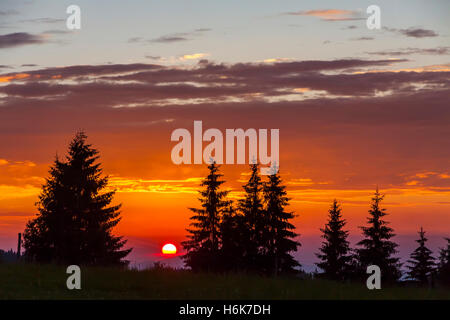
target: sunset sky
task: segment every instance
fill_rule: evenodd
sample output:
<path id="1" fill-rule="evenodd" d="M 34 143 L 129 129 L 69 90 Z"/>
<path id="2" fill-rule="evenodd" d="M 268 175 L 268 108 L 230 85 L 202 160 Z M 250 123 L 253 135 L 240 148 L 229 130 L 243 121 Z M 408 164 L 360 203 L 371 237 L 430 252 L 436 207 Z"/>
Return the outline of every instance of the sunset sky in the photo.
<path id="1" fill-rule="evenodd" d="M 63 156 L 76 130 L 85 130 L 93 146 L 99 149 L 104 172 L 110 176 L 110 187 L 117 190 L 115 203 L 123 203 L 122 220 L 115 232 L 128 238 L 128 245 L 135 248 L 129 259 L 137 264 L 163 259 L 159 254 L 161 245 L 168 241 L 178 245 L 185 237 L 190 215 L 188 207 L 197 206 L 197 189 L 206 169 L 206 165 L 176 165 L 172 163 L 170 134 L 177 128 L 193 129 L 193 120 L 202 120 L 204 128 L 280 129 L 280 172 L 288 187 L 292 210 L 298 215 L 294 222 L 303 245 L 295 257 L 309 269 L 316 260 L 314 254 L 321 243 L 319 229 L 325 223 L 328 208 L 335 197 L 341 202 L 353 244 L 362 237 L 358 226 L 365 224 L 371 196 L 377 186 L 386 196 L 384 203 L 403 258 L 407 257 L 416 244 L 417 231 L 423 226 L 434 250 L 444 245 L 443 236 L 450 236 L 450 42 L 449 1 L 375 1 L 381 9 L 381 30 L 369 30 L 366 26 L 366 9 L 373 1 L 129 1 L 95 0 L 55 1 L 1 0 L 0 5 L 0 249 L 16 248 L 17 232 L 23 232 L 26 222 L 36 214 L 35 202 L 55 155 Z M 222 169 L 233 199 L 238 199 L 248 172 L 248 165 L 223 165 Z M 81 30 L 66 29 L 66 7 L 75 3 L 81 7 Z"/>

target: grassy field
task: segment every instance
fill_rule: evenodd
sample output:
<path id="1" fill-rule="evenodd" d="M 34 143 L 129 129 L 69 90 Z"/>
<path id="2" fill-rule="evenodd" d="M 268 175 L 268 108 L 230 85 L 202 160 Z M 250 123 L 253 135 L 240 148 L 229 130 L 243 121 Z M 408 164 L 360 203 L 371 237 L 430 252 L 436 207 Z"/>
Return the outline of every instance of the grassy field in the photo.
<path id="1" fill-rule="evenodd" d="M 345 284 L 322 280 L 305 280 L 289 277 L 268 278 L 256 276 L 235 275 L 194 274 L 187 271 L 155 270 L 136 271 L 132 270 L 122 270 L 111 268 L 82 268 L 82 290 L 67 290 L 66 285 L 67 274 L 64 267 L 59 266 L 16 264 L 0 264 L 0 299 L 450 299 L 450 290 L 441 288 L 430 289 L 424 288 L 410 288 L 400 287 L 369 291 L 364 284 Z"/>

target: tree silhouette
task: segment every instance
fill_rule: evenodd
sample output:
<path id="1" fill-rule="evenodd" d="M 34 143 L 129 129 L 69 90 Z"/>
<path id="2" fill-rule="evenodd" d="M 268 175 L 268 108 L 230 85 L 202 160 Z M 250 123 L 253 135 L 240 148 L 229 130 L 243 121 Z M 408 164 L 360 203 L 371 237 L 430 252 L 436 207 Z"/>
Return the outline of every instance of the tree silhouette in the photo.
<path id="1" fill-rule="evenodd" d="M 365 238 L 356 245 L 362 246 L 363 247 L 357 250 L 360 272 L 365 274 L 366 267 L 370 265 L 376 265 L 380 267 L 383 279 L 387 281 L 396 281 L 401 276 L 399 258 L 393 257 L 391 256 L 397 252 L 396 247 L 399 245 L 389 240 L 394 236 L 393 229 L 387 226 L 389 224 L 382 218 L 387 215 L 386 213 L 386 209 L 380 207 L 380 203 L 384 199 L 384 195 L 379 194 L 378 187 L 373 198 L 367 221 L 369 225 L 368 227 L 360 227 L 363 231 Z"/>
<path id="2" fill-rule="evenodd" d="M 444 238 L 447 242 L 447 247 L 445 248 L 441 248 L 440 251 L 439 261 L 438 268 L 438 277 L 440 282 L 446 285 L 450 286 L 450 238 Z"/>
<path id="3" fill-rule="evenodd" d="M 220 265 L 218 270 L 227 272 L 230 271 L 238 272 L 244 270 L 244 250 L 245 244 L 243 240 L 244 239 L 245 229 L 244 217 L 236 212 L 231 203 L 224 211 L 219 227 L 220 235 Z"/>
<path id="4" fill-rule="evenodd" d="M 294 272 L 296 267 L 301 265 L 292 257 L 290 253 L 297 250 L 300 243 L 294 240 L 297 235 L 294 231 L 296 227 L 289 222 L 295 217 L 292 212 L 288 212 L 284 209 L 289 205 L 289 199 L 286 191 L 278 172 L 268 176 L 268 181 L 264 185 L 265 216 L 266 226 L 263 237 L 266 246 L 265 259 L 268 270 L 273 270 L 274 275 L 281 273 L 285 273 Z"/>
<path id="5" fill-rule="evenodd" d="M 230 203 L 226 198 L 228 191 L 221 191 L 220 187 L 225 181 L 221 180 L 222 174 L 219 173 L 219 166 L 213 161 L 208 167 L 209 171 L 208 175 L 201 184 L 206 189 L 199 191 L 200 197 L 201 208 L 188 208 L 195 214 L 190 218 L 192 221 L 190 225 L 193 228 L 188 228 L 188 240 L 181 243 L 187 252 L 183 257 L 186 264 L 194 271 L 214 271 L 218 269 L 220 240 L 220 221 L 225 211 L 229 209 Z"/>
<path id="6" fill-rule="evenodd" d="M 418 280 L 419 282 L 423 284 L 427 283 L 428 277 L 431 276 L 434 270 L 435 263 L 435 259 L 432 255 L 432 251 L 426 247 L 427 238 L 425 238 L 425 232 L 422 227 L 419 232 L 419 239 L 415 242 L 419 243 L 419 247 L 415 249 L 411 255 L 411 260 L 408 260 L 409 266 L 406 266 L 409 270 L 408 274 L 410 278 Z"/>
<path id="7" fill-rule="evenodd" d="M 256 163 L 250 165 L 251 174 L 247 183 L 243 186 L 244 192 L 244 198 L 238 201 L 238 209 L 242 216 L 241 220 L 244 224 L 241 242 L 243 250 L 245 269 L 250 271 L 253 270 L 257 270 L 261 268 L 261 259 L 263 243 L 263 231 L 265 227 L 265 220 L 263 204 L 263 197 L 262 193 L 263 189 L 263 185 L 259 173 L 259 165 Z"/>
<path id="8" fill-rule="evenodd" d="M 11 249 L 7 251 L 5 251 L 0 249 L 0 263 L 9 262 L 13 262 L 17 261 L 17 253 L 15 252 Z"/>
<path id="9" fill-rule="evenodd" d="M 127 264 L 122 259 L 130 253 L 131 249 L 121 250 L 127 241 L 119 237 L 112 235 L 112 230 L 120 220 L 120 205 L 110 206 L 115 191 L 102 192 L 108 184 L 108 178 L 102 175 L 101 163 L 96 163 L 99 158 L 98 151 L 86 143 L 87 136 L 82 132 L 78 132 L 70 144 L 66 161 L 60 161 L 57 156 L 49 171 L 50 175 L 43 186 L 37 204 L 38 212 L 37 217 L 28 222 L 24 233 L 24 241 L 25 255 L 32 260 L 40 262 L 52 262 L 69 264 L 108 265 Z"/>
<path id="10" fill-rule="evenodd" d="M 329 214 L 328 221 L 324 228 L 320 229 L 322 233 L 322 238 L 325 240 L 322 244 L 321 248 L 319 249 L 321 253 L 315 255 L 322 261 L 315 264 L 324 271 L 323 276 L 329 279 L 337 280 L 341 280 L 345 279 L 349 270 L 349 263 L 351 260 L 349 244 L 347 240 L 348 235 L 348 231 L 344 231 L 343 228 L 347 222 L 342 217 L 342 209 L 335 198 L 329 210 Z"/>

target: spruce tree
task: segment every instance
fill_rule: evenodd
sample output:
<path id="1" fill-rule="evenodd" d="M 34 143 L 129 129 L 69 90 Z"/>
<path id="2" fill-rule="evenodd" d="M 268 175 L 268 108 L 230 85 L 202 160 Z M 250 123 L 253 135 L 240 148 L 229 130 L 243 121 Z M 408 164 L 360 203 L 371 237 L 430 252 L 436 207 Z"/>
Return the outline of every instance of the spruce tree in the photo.
<path id="1" fill-rule="evenodd" d="M 447 242 L 447 244 L 446 248 L 441 248 L 440 251 L 439 261 L 438 268 L 438 278 L 440 282 L 441 283 L 445 285 L 450 286 L 450 238 L 444 238 Z"/>
<path id="2" fill-rule="evenodd" d="M 219 270 L 227 272 L 230 271 L 237 272 L 245 270 L 244 259 L 244 249 L 245 245 L 243 239 L 244 239 L 245 229 L 244 217 L 236 212 L 235 209 L 231 203 L 226 210 L 224 210 L 219 227 L 220 235 L 220 265 Z"/>
<path id="3" fill-rule="evenodd" d="M 250 165 L 251 174 L 247 183 L 243 186 L 244 192 L 244 198 L 238 201 L 238 209 L 242 217 L 242 221 L 244 225 L 241 244 L 243 250 L 245 269 L 251 271 L 259 270 L 261 267 L 261 253 L 264 244 L 262 242 L 263 230 L 265 226 L 263 202 L 263 197 L 262 193 L 263 189 L 263 184 L 259 172 L 259 165 L 255 163 Z"/>
<path id="4" fill-rule="evenodd" d="M 28 221 L 24 235 L 25 256 L 37 262 L 52 262 L 68 264 L 103 265 L 116 265 L 129 263 L 122 260 L 130 253 L 131 249 L 121 250 L 126 242 L 122 237 L 114 236 L 111 230 L 120 222 L 120 205 L 111 205 L 115 191 L 104 191 L 108 183 L 108 177 L 103 175 L 100 167 L 98 151 L 86 142 L 87 136 L 82 132 L 78 132 L 70 144 L 66 161 L 60 161 L 57 156 L 49 172 L 50 175 L 43 186 L 37 205 L 38 213 L 36 218 Z"/>
<path id="5" fill-rule="evenodd" d="M 322 244 L 321 248 L 319 249 L 321 253 L 315 255 L 322 261 L 319 263 L 315 264 L 323 270 L 323 276 L 329 279 L 336 280 L 344 280 L 346 277 L 349 269 L 349 265 L 351 258 L 350 253 L 349 242 L 347 241 L 348 231 L 343 230 L 346 222 L 342 217 L 342 209 L 336 199 L 335 199 L 329 210 L 329 214 L 328 221 L 324 228 L 320 229 L 322 233 L 322 238 L 325 240 Z"/>
<path id="6" fill-rule="evenodd" d="M 263 240 L 266 246 L 265 258 L 267 271 L 276 275 L 280 273 L 287 273 L 294 272 L 296 267 L 301 265 L 292 257 L 291 252 L 296 251 L 300 243 L 294 240 L 297 235 L 294 231 L 295 227 L 290 221 L 295 217 L 294 213 L 286 211 L 290 199 L 287 196 L 286 188 L 283 184 L 278 172 L 268 175 L 268 181 L 264 185 L 265 216 L 266 226 L 263 236 Z"/>
<path id="7" fill-rule="evenodd" d="M 208 176 L 204 179 L 201 185 L 205 189 L 198 192 L 201 194 L 199 200 L 201 204 L 201 208 L 188 208 L 195 214 L 190 218 L 192 222 L 187 230 L 189 234 L 188 239 L 181 244 L 187 252 L 183 257 L 186 264 L 194 271 L 215 271 L 219 268 L 220 228 L 220 222 L 223 214 L 229 208 L 230 203 L 226 198 L 228 191 L 224 191 L 220 190 L 221 185 L 226 181 L 221 180 L 222 174 L 219 173 L 219 166 L 213 161 L 208 167 L 209 172 Z"/>
<path id="8" fill-rule="evenodd" d="M 399 258 L 393 257 L 393 255 L 397 252 L 396 247 L 399 245 L 389 240 L 394 236 L 393 229 L 388 226 L 388 222 L 383 219 L 387 214 L 385 209 L 380 207 L 381 203 L 385 196 L 380 194 L 377 188 L 373 198 L 367 221 L 370 226 L 364 227 L 360 227 L 363 231 L 363 235 L 365 238 L 356 245 L 363 247 L 357 250 L 357 253 L 359 262 L 360 272 L 365 274 L 367 266 L 372 265 L 377 265 L 381 270 L 381 274 L 383 279 L 388 282 L 396 281 L 401 277 Z"/>
<path id="9" fill-rule="evenodd" d="M 428 240 L 425 236 L 425 232 L 422 227 L 419 232 L 419 239 L 415 241 L 420 245 L 412 252 L 410 261 L 408 260 L 409 265 L 406 267 L 409 269 L 408 276 L 412 279 L 416 280 L 423 284 L 427 283 L 427 279 L 431 276 L 434 270 L 435 263 L 435 259 L 432 255 L 432 251 L 428 248 L 427 248 L 425 244 Z"/>

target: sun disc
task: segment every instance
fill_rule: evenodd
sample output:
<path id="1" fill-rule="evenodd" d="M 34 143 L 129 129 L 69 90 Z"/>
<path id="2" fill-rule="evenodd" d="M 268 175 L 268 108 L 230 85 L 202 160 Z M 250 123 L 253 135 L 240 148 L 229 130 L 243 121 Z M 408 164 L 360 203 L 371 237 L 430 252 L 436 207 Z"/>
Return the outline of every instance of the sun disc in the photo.
<path id="1" fill-rule="evenodd" d="M 177 250 L 176 246 L 170 243 L 165 244 L 162 248 L 162 253 L 165 254 L 176 254 Z"/>

